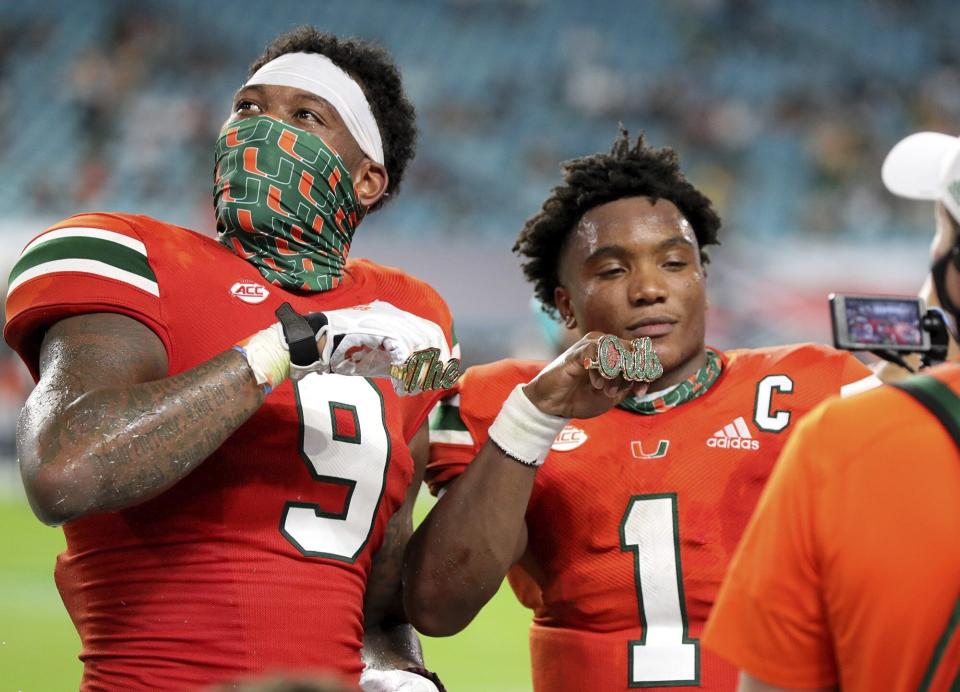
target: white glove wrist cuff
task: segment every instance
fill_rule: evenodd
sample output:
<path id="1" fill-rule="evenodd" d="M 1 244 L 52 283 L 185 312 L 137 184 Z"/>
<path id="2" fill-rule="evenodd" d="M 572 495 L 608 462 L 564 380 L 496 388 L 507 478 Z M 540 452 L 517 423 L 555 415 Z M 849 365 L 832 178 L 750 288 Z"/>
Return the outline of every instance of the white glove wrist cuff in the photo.
<path id="1" fill-rule="evenodd" d="M 508 397 L 488 431 L 489 439 L 508 456 L 524 464 L 532 466 L 542 465 L 557 435 L 568 423 L 569 419 L 543 413 L 530 401 L 523 391 L 523 385 L 517 385 Z"/>
<path id="2" fill-rule="evenodd" d="M 269 327 L 256 333 L 244 341 L 237 344 L 234 348 L 244 355 L 255 377 L 257 384 L 264 388 L 266 394 L 287 379 L 290 373 L 290 356 L 280 323 L 275 323 Z"/>

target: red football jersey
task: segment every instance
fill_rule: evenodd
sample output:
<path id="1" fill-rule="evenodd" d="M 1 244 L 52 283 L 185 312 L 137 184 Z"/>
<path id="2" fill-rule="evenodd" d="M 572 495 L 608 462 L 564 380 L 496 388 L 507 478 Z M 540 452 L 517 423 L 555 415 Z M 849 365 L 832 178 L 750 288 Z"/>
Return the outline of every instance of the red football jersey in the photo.
<path id="1" fill-rule="evenodd" d="M 360 673 L 365 583 L 389 518 L 403 502 L 414 471 L 407 442 L 425 419 L 438 393 L 399 399 L 388 380 L 312 374 L 294 386 L 289 380 L 270 393 L 262 407 L 187 478 L 153 500 L 127 510 L 86 517 L 64 525 L 68 548 L 57 561 L 55 581 L 82 639 L 85 689 L 190 689 L 265 671 L 334 671 L 356 680 Z M 451 319 L 445 304 L 429 286 L 395 270 L 362 260 L 349 262 L 341 286 L 325 293 L 293 293 L 265 282 L 256 268 L 210 238 L 141 216 L 90 214 L 67 219 L 29 243 L 11 274 L 5 336 L 36 376 L 38 350 L 45 328 L 63 318 L 84 313 L 111 312 L 129 315 L 150 327 L 164 343 L 169 359 L 169 376 L 194 367 L 277 320 L 273 312 L 286 300 L 300 313 L 348 307 L 380 300 L 439 324 L 452 341 Z"/>
<path id="2" fill-rule="evenodd" d="M 529 535 L 527 552 L 508 577 L 519 599 L 535 612 L 530 635 L 534 687 L 538 690 L 618 690 L 636 687 L 735 689 L 737 672 L 728 662 L 700 647 L 698 639 L 732 554 L 791 426 L 817 403 L 847 385 L 870 377 L 870 371 L 848 354 L 813 345 L 727 352 L 719 379 L 701 397 L 656 415 L 642 415 L 618 408 L 591 420 L 573 420 L 558 436 L 544 465 L 539 469 L 526 516 Z M 459 384 L 459 394 L 440 405 L 431 425 L 431 457 L 427 475 L 434 492 L 461 473 L 485 441 L 489 427 L 512 388 L 533 378 L 544 364 L 504 361 L 468 370 Z"/>

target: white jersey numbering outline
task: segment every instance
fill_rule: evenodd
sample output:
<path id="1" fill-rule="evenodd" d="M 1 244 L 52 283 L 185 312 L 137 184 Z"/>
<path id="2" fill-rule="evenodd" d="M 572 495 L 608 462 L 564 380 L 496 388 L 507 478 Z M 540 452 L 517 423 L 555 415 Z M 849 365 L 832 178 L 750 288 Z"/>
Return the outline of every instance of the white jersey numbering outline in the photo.
<path id="1" fill-rule="evenodd" d="M 316 504 L 290 501 L 286 503 L 280 525 L 282 534 L 304 555 L 353 562 L 367 544 L 385 486 L 390 457 L 390 438 L 387 430 L 382 394 L 366 378 L 335 375 L 313 373 L 296 383 L 295 390 L 300 421 L 300 453 L 315 481 L 347 486 L 347 496 L 342 513 L 323 512 Z M 352 425 L 343 431 L 337 424 L 337 410 L 352 418 Z"/>
<path id="2" fill-rule="evenodd" d="M 628 686 L 632 688 L 698 685 L 700 676 L 699 640 L 689 638 L 680 558 L 677 493 L 634 495 L 628 503 L 620 528 L 621 550 L 634 552 L 635 578 L 642 630 L 641 639 L 628 641 Z"/>

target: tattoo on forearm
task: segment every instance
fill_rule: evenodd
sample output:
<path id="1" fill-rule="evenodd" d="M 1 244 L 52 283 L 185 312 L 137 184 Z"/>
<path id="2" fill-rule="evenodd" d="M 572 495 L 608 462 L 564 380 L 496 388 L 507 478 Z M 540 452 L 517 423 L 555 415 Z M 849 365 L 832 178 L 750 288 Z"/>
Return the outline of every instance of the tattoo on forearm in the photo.
<path id="1" fill-rule="evenodd" d="M 101 483 L 98 489 L 101 496 L 109 495 L 121 507 L 145 494 L 165 489 L 184 476 L 208 456 L 258 408 L 263 396 L 249 396 L 249 373 L 245 371 L 246 365 L 227 353 L 173 378 L 137 386 L 126 391 L 95 393 L 88 396 L 97 400 L 78 415 L 69 417 L 59 433 L 73 444 L 86 444 L 99 466 Z M 236 361 L 233 369 L 226 368 L 228 360 Z"/>
<path id="2" fill-rule="evenodd" d="M 87 380 L 62 367 L 57 381 L 45 387 L 38 387 L 32 406 L 43 413 L 43 423 L 34 420 L 20 426 L 33 429 L 32 439 L 37 445 L 38 469 L 46 465 L 61 465 L 63 473 L 59 501 L 77 502 L 76 496 L 88 498 L 86 503 L 100 511 L 123 508 L 149 499 L 184 477 L 221 445 L 262 403 L 264 396 L 241 355 L 231 350 L 176 376 L 133 385 L 94 389 Z M 97 345 L 80 344 L 69 356 L 80 362 L 102 362 L 103 349 L 97 350 Z M 114 365 L 108 356 L 106 366 Z"/>

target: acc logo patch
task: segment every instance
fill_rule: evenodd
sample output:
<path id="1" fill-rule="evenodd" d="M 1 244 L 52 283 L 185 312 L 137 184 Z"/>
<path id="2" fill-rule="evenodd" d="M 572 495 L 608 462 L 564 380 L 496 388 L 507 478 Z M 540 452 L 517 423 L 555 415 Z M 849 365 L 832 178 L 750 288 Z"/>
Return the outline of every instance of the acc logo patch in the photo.
<path id="1" fill-rule="evenodd" d="M 588 437 L 586 433 L 581 429 L 575 426 L 567 425 L 557 436 L 552 444 L 551 449 L 555 451 L 570 451 L 577 448 L 587 441 Z"/>
<path id="2" fill-rule="evenodd" d="M 268 297 L 269 292 L 263 285 L 250 281 L 241 281 L 236 283 L 231 287 L 230 292 L 233 296 L 246 303 L 251 304 L 258 304 L 263 302 Z"/>

